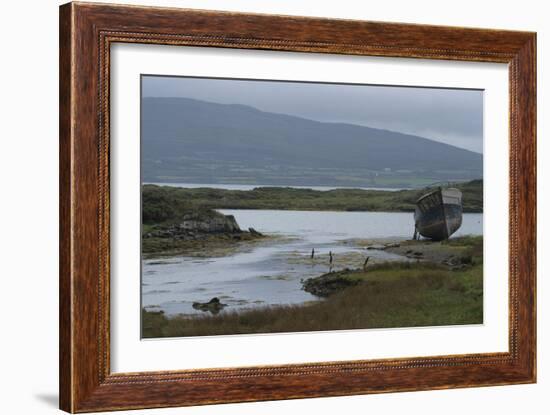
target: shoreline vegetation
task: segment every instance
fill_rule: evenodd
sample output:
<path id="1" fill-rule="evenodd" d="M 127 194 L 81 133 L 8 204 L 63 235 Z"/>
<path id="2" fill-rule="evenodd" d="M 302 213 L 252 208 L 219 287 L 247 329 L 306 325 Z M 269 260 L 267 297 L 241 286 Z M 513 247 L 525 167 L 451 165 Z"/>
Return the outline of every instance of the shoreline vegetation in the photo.
<path id="1" fill-rule="evenodd" d="M 227 311 L 214 315 L 209 313 L 192 317 L 183 315 L 168 317 L 162 312 L 142 310 L 142 333 L 145 338 L 311 331 L 354 329 L 409 327 L 468 324 L 481 324 L 483 320 L 483 236 L 466 236 L 440 242 L 424 241 L 405 241 L 378 246 L 372 249 L 384 249 L 403 256 L 403 261 L 382 262 L 358 268 L 342 268 L 302 281 L 303 289 L 316 295 L 319 299 L 301 305 L 262 307 L 237 312 Z M 369 246 L 367 241 L 363 241 L 367 251 Z M 360 247 L 362 241 L 355 241 Z"/>
<path id="2" fill-rule="evenodd" d="M 329 190 L 318 190 L 303 188 L 279 187 L 258 187 L 251 190 L 230 190 L 205 187 L 201 188 L 184 188 L 146 184 L 142 186 L 144 222 L 167 219 L 178 214 L 183 209 L 252 209 L 336 211 L 405 212 L 414 212 L 416 200 L 433 188 L 423 188 L 397 191 L 344 188 Z M 451 184 L 463 193 L 463 211 L 467 213 L 481 213 L 483 209 L 483 180 L 471 180 L 473 181 Z"/>
<path id="3" fill-rule="evenodd" d="M 142 253 L 146 258 L 176 255 L 217 257 L 232 254 L 253 244 L 275 237 L 268 235 L 263 235 L 252 228 L 245 230 L 241 230 L 233 216 L 220 213 L 215 209 L 260 209 L 322 211 L 362 211 L 413 212 L 417 199 L 430 189 L 421 189 L 394 191 L 351 189 L 318 190 L 283 187 L 259 187 L 252 190 L 231 190 L 208 188 L 181 188 L 166 186 L 142 185 Z M 455 185 L 463 192 L 464 205 L 464 212 L 483 212 L 483 183 L 480 179 Z"/>

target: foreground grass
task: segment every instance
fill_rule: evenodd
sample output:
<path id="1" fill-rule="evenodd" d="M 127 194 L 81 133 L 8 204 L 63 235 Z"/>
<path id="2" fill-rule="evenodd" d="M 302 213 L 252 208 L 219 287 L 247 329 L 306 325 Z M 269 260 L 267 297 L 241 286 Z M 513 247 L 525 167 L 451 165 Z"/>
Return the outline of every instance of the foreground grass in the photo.
<path id="1" fill-rule="evenodd" d="M 351 271 L 348 277 L 355 280 L 357 284 L 332 295 L 325 300 L 303 305 L 262 308 L 239 312 L 228 312 L 216 316 L 208 315 L 167 318 L 162 313 L 142 311 L 143 338 L 259 333 L 290 332 L 350 329 L 408 327 L 471 324 L 483 323 L 483 290 L 482 263 L 478 263 L 465 270 L 453 272 L 446 267 L 431 263 L 384 263 L 371 268 L 366 271 Z"/>

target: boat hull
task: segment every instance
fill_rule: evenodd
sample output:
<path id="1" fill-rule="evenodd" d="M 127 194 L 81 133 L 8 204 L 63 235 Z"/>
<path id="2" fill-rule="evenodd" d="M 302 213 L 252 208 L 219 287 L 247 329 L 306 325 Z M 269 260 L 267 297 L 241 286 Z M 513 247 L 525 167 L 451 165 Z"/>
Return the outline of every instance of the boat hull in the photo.
<path id="1" fill-rule="evenodd" d="M 457 189 L 449 189 L 443 190 L 439 189 L 425 195 L 418 200 L 414 215 L 416 231 L 423 237 L 438 241 L 447 239 L 460 228 L 462 221 L 462 209 L 461 192 Z"/>

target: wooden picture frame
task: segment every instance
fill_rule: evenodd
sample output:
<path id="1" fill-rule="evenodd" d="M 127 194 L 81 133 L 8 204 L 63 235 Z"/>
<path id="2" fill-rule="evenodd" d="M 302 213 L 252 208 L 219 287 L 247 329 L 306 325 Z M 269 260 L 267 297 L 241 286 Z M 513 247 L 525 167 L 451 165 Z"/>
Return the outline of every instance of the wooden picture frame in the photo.
<path id="1" fill-rule="evenodd" d="M 60 7 L 60 408 L 69 412 L 83 412 L 329 396 L 527 383 L 536 381 L 536 210 L 536 34 L 525 32 L 233 13 L 99 4 L 69 3 Z M 509 352 L 394 359 L 293 364 L 274 366 L 136 373 L 110 373 L 109 274 L 110 267 L 109 174 L 109 92 L 110 46 L 117 42 L 268 50 L 507 63 L 509 67 L 510 142 Z"/>

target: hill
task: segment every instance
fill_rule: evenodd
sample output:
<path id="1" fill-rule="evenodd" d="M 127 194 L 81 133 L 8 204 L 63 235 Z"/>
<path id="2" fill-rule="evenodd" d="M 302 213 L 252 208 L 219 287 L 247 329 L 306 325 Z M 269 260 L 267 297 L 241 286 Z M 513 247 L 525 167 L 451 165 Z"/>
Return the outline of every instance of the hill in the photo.
<path id="1" fill-rule="evenodd" d="M 227 183 L 283 185 L 370 186 L 404 187 L 419 186 L 442 180 L 460 181 L 482 177 L 482 155 L 421 137 L 350 124 L 321 122 L 287 115 L 264 112 L 248 106 L 219 104 L 184 98 L 142 98 L 142 169 L 144 182 Z"/>

